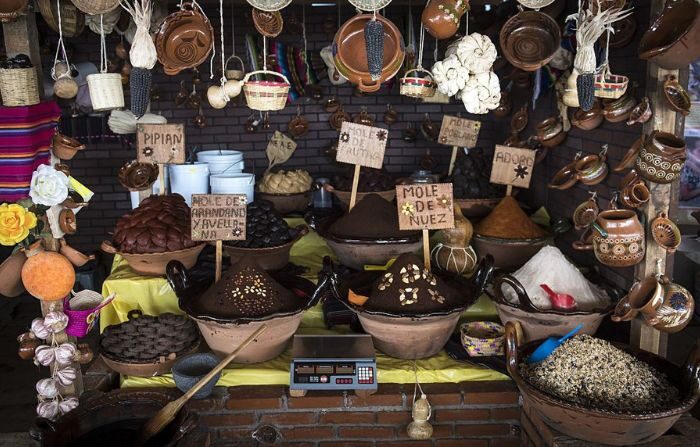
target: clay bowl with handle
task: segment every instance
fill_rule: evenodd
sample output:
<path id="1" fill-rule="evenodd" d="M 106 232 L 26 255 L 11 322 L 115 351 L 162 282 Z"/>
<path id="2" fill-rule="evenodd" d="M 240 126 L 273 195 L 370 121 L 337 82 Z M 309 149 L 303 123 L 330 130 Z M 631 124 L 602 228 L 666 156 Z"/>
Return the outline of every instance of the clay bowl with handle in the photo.
<path id="1" fill-rule="evenodd" d="M 75 139 L 56 132 L 53 137 L 52 142 L 53 153 L 61 160 L 70 160 L 80 151 L 84 150 L 87 147 L 79 141 Z"/>
<path id="2" fill-rule="evenodd" d="M 192 247 L 180 250 L 160 253 L 138 254 L 125 253 L 121 252 L 108 241 L 103 241 L 100 248 L 103 251 L 110 254 L 119 254 L 128 264 L 131 269 L 140 274 L 154 276 L 160 276 L 166 273 L 166 266 L 170 261 L 175 260 L 182 262 L 188 268 L 193 267 L 196 263 L 199 255 L 204 248 L 206 244 L 203 243 Z"/>
<path id="3" fill-rule="evenodd" d="M 576 165 L 581 157 L 582 153 L 578 152 L 574 160 L 560 169 L 552 178 L 548 184 L 548 187 L 554 189 L 566 190 L 572 187 L 577 183 L 578 179 L 576 168 Z"/>
<path id="4" fill-rule="evenodd" d="M 684 68 L 700 56 L 700 4 L 695 0 L 668 0 L 662 12 L 651 25 L 642 37 L 639 46 L 639 58 L 654 63 L 663 68 L 671 70 Z"/>
<path id="5" fill-rule="evenodd" d="M 613 169 L 614 172 L 619 173 L 631 168 L 634 167 L 636 161 L 640 150 L 643 145 L 645 140 L 645 136 L 643 135 L 635 141 L 625 154 L 620 162 Z"/>
<path id="6" fill-rule="evenodd" d="M 664 411 L 620 413 L 603 409 L 588 408 L 565 401 L 531 385 L 520 374 L 519 364 L 540 345 L 541 340 L 527 342 L 518 338 L 517 322 L 506 323 L 506 357 L 508 373 L 516 384 L 526 405 L 550 427 L 566 435 L 585 441 L 615 445 L 637 445 L 653 441 L 668 431 L 678 420 L 684 414 L 694 407 L 700 396 L 700 345 L 695 345 L 683 367 L 679 367 L 664 359 L 645 351 L 638 351 L 624 345 L 615 345 L 640 360 L 667 375 L 668 379 L 680 390 L 680 402 Z"/>
<path id="7" fill-rule="evenodd" d="M 364 30 L 366 23 L 373 19 L 373 14 L 358 14 L 347 21 L 341 26 L 334 38 L 333 47 L 334 60 L 339 73 L 356 85 L 362 91 L 368 93 L 378 91 L 382 82 L 395 76 L 401 67 L 405 56 L 405 50 L 402 36 L 395 24 L 380 15 L 376 15 L 376 20 L 380 21 L 384 28 L 384 45 L 381 77 L 376 80 L 372 80 L 369 72 Z"/>
<path id="8" fill-rule="evenodd" d="M 574 113 L 571 119 L 571 124 L 582 130 L 592 130 L 600 126 L 604 119 L 603 112 L 601 107 L 599 101 L 596 101 L 593 108 L 588 111 L 578 108 Z"/>
<path id="9" fill-rule="evenodd" d="M 519 321 L 522 326 L 524 341 L 545 339 L 551 336 L 561 336 L 573 330 L 577 325 L 582 324 L 581 334 L 591 335 L 595 334 L 604 318 L 611 313 L 614 307 L 611 305 L 606 308 L 596 309 L 589 311 L 573 310 L 540 309 L 533 304 L 522 284 L 513 276 L 509 274 L 503 274 L 496 277 L 492 286 L 486 291 L 494 302 L 500 319 L 504 323 Z M 513 303 L 506 298 L 505 287 L 510 287 L 516 299 Z"/>
<path id="10" fill-rule="evenodd" d="M 647 122 L 652 116 L 653 112 L 650 101 L 648 97 L 644 97 L 640 102 L 631 112 L 628 120 L 626 125 L 642 124 Z"/>
<path id="11" fill-rule="evenodd" d="M 691 103 L 690 97 L 685 89 L 678 81 L 674 75 L 668 75 L 663 84 L 663 90 L 665 98 L 672 109 L 686 116 L 690 113 Z"/>

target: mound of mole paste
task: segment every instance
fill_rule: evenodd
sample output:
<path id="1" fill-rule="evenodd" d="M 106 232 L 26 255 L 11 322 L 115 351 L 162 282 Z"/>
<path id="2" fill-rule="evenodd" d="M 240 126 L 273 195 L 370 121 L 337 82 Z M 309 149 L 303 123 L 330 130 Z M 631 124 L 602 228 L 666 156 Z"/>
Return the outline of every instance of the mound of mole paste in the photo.
<path id="1" fill-rule="evenodd" d="M 222 278 L 195 301 L 192 306 L 195 313 L 208 315 L 217 318 L 227 319 L 248 318 L 262 318 L 276 313 L 296 311 L 306 303 L 276 281 L 260 267 L 252 257 L 243 257 L 241 261 L 232 266 L 222 274 Z"/>
<path id="2" fill-rule="evenodd" d="M 530 219 L 512 196 L 505 196 L 491 212 L 491 213 L 475 226 L 475 230 L 476 234 L 483 236 L 505 239 L 533 239 L 547 236 L 549 234 L 545 230 Z"/>
<path id="3" fill-rule="evenodd" d="M 414 231 L 400 231 L 397 209 L 395 204 L 384 199 L 376 194 L 368 194 L 361 200 L 346 214 L 331 225 L 329 232 L 333 235 L 340 238 L 374 240 L 404 237 L 418 234 Z"/>
<path id="4" fill-rule="evenodd" d="M 453 289 L 441 279 L 425 268 L 420 258 L 413 254 L 408 253 L 399 256 L 393 264 L 373 285 L 370 298 L 363 306 L 369 310 L 400 314 L 422 314 L 443 311 L 447 311 L 458 308 L 464 303 L 458 290 Z"/>

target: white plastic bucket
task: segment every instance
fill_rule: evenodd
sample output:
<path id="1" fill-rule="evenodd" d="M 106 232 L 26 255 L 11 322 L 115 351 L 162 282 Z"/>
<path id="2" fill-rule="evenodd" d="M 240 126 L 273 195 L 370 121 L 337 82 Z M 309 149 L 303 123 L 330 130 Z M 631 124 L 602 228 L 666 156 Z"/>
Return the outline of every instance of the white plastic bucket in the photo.
<path id="1" fill-rule="evenodd" d="M 209 170 L 211 175 L 227 173 L 228 174 L 239 173 L 243 171 L 244 167 L 243 153 L 235 150 L 211 150 L 209 151 L 197 152 L 197 160 L 209 164 Z"/>
<path id="2" fill-rule="evenodd" d="M 197 162 L 193 164 L 187 164 L 177 165 L 173 164 L 169 165 L 170 189 L 171 193 L 177 193 L 183 196 L 190 207 L 192 194 L 207 194 L 209 189 L 209 164 L 201 162 Z"/>
<path id="3" fill-rule="evenodd" d="M 254 195 L 255 175 L 246 173 L 236 173 L 234 174 L 221 174 L 211 175 L 210 178 L 211 194 L 246 194 L 248 204 L 254 200 Z"/>

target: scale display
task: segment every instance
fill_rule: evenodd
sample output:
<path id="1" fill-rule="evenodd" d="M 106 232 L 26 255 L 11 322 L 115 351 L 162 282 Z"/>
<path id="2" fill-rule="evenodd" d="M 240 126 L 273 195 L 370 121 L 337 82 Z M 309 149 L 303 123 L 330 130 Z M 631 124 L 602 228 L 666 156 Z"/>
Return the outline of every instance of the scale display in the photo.
<path id="1" fill-rule="evenodd" d="M 294 335 L 292 351 L 293 358 L 290 369 L 290 390 L 377 390 L 377 373 L 374 346 L 370 335 Z"/>

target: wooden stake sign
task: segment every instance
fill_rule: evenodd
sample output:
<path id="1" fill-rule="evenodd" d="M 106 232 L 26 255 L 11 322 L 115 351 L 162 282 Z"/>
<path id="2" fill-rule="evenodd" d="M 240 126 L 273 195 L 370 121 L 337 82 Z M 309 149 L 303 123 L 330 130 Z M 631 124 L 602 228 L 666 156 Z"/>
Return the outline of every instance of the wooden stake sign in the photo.
<path id="1" fill-rule="evenodd" d="M 536 150 L 497 145 L 496 144 L 490 180 L 491 183 L 508 185 L 507 195 L 511 195 L 512 187 L 529 188 L 529 186 L 535 162 Z"/>
<path id="2" fill-rule="evenodd" d="M 229 195 L 221 194 L 208 195 L 194 194 L 192 198 L 191 217 L 191 239 L 195 241 L 216 241 L 216 282 L 221 278 L 223 240 L 246 240 L 246 194 L 233 194 Z"/>
<path id="3" fill-rule="evenodd" d="M 452 175 L 456 159 L 458 148 L 462 147 L 471 148 L 476 146 L 481 125 L 480 122 L 447 115 L 444 115 L 438 139 L 438 143 L 453 147 L 448 173 L 448 175 Z"/>
<path id="4" fill-rule="evenodd" d="M 350 194 L 350 209 L 354 208 L 357 198 L 357 185 L 360 180 L 360 166 L 366 166 L 370 168 L 380 169 L 384 163 L 384 152 L 386 149 L 386 142 L 389 137 L 389 131 L 380 127 L 375 127 L 343 121 L 343 125 L 340 129 L 340 136 L 338 140 L 338 149 L 335 158 L 337 162 L 355 164 L 355 173 L 352 178 L 352 191 Z"/>
<path id="5" fill-rule="evenodd" d="M 159 166 L 160 192 L 161 196 L 166 194 L 165 181 L 165 171 L 164 164 L 184 164 L 186 153 L 185 149 L 184 124 L 137 124 L 137 161 L 142 162 L 157 163 Z"/>
<path id="6" fill-rule="evenodd" d="M 440 183 L 438 184 L 424 184 L 396 185 L 396 192 L 399 224 L 400 230 L 423 230 L 423 240 L 424 262 L 426 268 L 430 269 L 429 229 L 449 229 L 454 228 L 454 211 L 453 188 L 452 183 Z"/>

